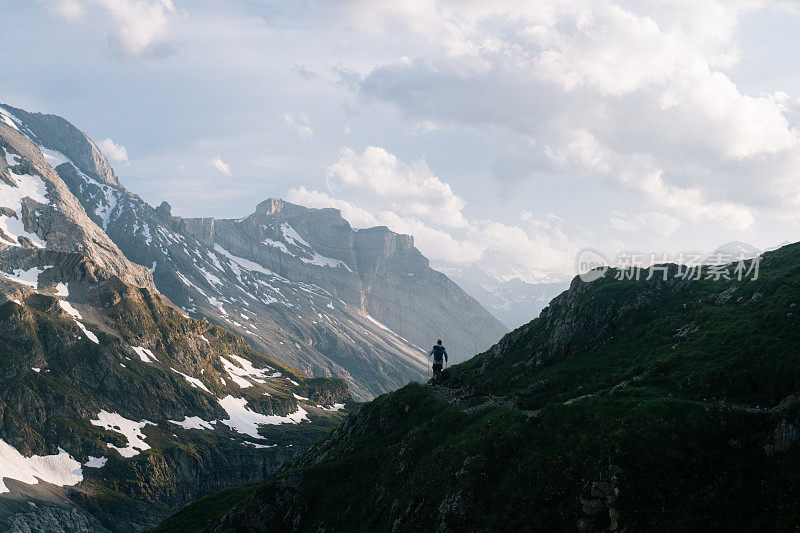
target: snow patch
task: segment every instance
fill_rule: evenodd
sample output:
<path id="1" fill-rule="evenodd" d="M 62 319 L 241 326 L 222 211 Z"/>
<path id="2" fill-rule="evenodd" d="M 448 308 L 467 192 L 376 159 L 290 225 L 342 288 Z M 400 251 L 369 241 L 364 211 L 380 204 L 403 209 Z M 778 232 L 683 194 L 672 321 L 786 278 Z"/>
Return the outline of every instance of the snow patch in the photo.
<path id="1" fill-rule="evenodd" d="M 21 156 L 5 151 L 5 156 L 6 162 L 9 167 L 11 167 L 15 166 L 19 164 L 21 160 Z"/>
<path id="2" fill-rule="evenodd" d="M 21 220 L 22 198 L 29 198 L 37 203 L 47 204 L 51 202 L 45 197 L 47 190 L 43 180 L 38 176 L 28 174 L 20 175 L 13 173 L 8 173 L 9 177 L 15 182 L 16 186 L 12 186 L 0 180 L 0 207 L 5 207 L 13 210 L 17 215 L 10 217 L 0 214 L 0 226 L 8 238 L 1 239 L 5 242 L 14 246 L 20 246 L 19 237 L 25 236 L 37 247 L 44 248 L 45 244 L 38 236 L 25 230 L 24 225 Z"/>
<path id="3" fill-rule="evenodd" d="M 185 417 L 183 421 L 179 421 L 169 420 L 169 422 L 180 426 L 185 429 L 210 430 L 214 429 L 212 425 L 216 421 L 206 421 L 199 417 L 195 416 L 191 417 Z"/>
<path id="4" fill-rule="evenodd" d="M 194 388 L 200 388 L 206 392 L 211 393 L 211 391 L 198 379 L 183 373 L 174 368 L 170 367 L 172 371 L 183 376 L 186 381 Z"/>
<path id="5" fill-rule="evenodd" d="M 131 347 L 133 350 L 139 357 L 143 362 L 147 363 L 151 363 L 158 360 L 156 358 L 150 350 L 143 347 Z"/>
<path id="6" fill-rule="evenodd" d="M 73 307 L 71 303 L 65 300 L 59 300 L 59 304 L 61 308 L 77 320 L 82 319 L 82 315 L 78 310 Z"/>
<path id="7" fill-rule="evenodd" d="M 89 455 L 89 460 L 83 465 L 90 468 L 102 468 L 106 464 L 108 459 L 105 456 L 97 458 Z"/>
<path id="8" fill-rule="evenodd" d="M 288 222 L 284 222 L 281 226 L 282 233 L 285 240 L 299 247 L 305 247 L 310 249 L 311 247 L 297 232 Z"/>
<path id="9" fill-rule="evenodd" d="M 219 310 L 223 315 L 227 315 L 228 314 L 225 310 L 222 303 L 215 297 L 208 297 L 208 302 L 215 307 L 217 307 Z"/>
<path id="10" fill-rule="evenodd" d="M 262 242 L 264 244 L 278 249 L 284 253 L 294 257 L 294 254 L 290 252 L 286 246 L 283 242 L 273 240 L 268 238 L 264 238 Z"/>
<path id="11" fill-rule="evenodd" d="M 116 192 L 110 185 L 102 184 L 100 187 L 103 193 L 105 202 L 101 201 L 95 209 L 95 213 L 102 221 L 102 227 L 104 231 L 107 230 L 110 219 L 113 212 L 116 208 L 118 203 Z"/>
<path id="12" fill-rule="evenodd" d="M 139 422 L 127 419 L 116 413 L 103 410 L 98 413 L 96 420 L 90 420 L 91 424 L 123 435 L 127 440 L 128 446 L 121 448 L 117 447 L 111 443 L 107 443 L 107 446 L 117 451 L 122 457 L 129 458 L 139 454 L 142 451 L 149 449 L 150 447 L 145 441 L 146 436 L 142 433 L 142 429 L 147 425 L 157 425 L 146 420 Z"/>
<path id="13" fill-rule="evenodd" d="M 10 127 L 18 131 L 20 131 L 17 124 L 21 125 L 21 121 L 20 121 L 12 114 L 0 106 L 0 120 Z"/>
<path id="14" fill-rule="evenodd" d="M 90 340 L 96 344 L 99 344 L 99 340 L 97 336 L 92 332 L 86 328 L 84 324 L 80 322 L 82 316 L 79 311 L 72 306 L 68 301 L 64 300 L 59 300 L 59 304 L 63 310 L 72 316 L 76 324 Z"/>
<path id="15" fill-rule="evenodd" d="M 218 244 L 214 244 L 214 249 L 229 259 L 229 262 L 232 262 L 242 268 L 249 271 L 256 272 L 269 276 L 274 276 L 275 274 L 271 271 L 265 268 L 259 264 L 249 260 L 233 255 Z"/>
<path id="16" fill-rule="evenodd" d="M 62 153 L 58 151 L 46 148 L 40 145 L 39 146 L 40 150 L 42 153 L 46 162 L 54 169 L 58 166 L 64 163 L 71 163 L 77 170 L 77 167 L 72 160 Z"/>
<path id="17" fill-rule="evenodd" d="M 70 456 L 65 450 L 58 448 L 58 454 L 54 455 L 24 457 L 12 446 L 0 438 L 0 493 L 11 492 L 4 483 L 3 479 L 11 479 L 28 484 L 37 484 L 42 481 L 59 486 L 72 486 L 80 483 L 83 479 L 81 464 Z"/>
<path id="18" fill-rule="evenodd" d="M 216 285 L 221 286 L 222 284 L 221 280 L 216 276 L 212 274 L 202 267 L 198 266 L 198 270 L 202 273 L 210 285 Z"/>
<path id="19" fill-rule="evenodd" d="M 63 297 L 67 297 L 69 296 L 69 292 L 67 284 L 63 283 L 58 283 L 56 287 L 56 296 Z"/>
<path id="20" fill-rule="evenodd" d="M 252 386 L 252 383 L 243 378 L 248 378 L 257 383 L 261 384 L 266 383 L 265 379 L 269 377 L 273 369 L 269 367 L 259 369 L 254 367 L 251 361 L 232 354 L 228 355 L 234 362 L 224 357 L 220 357 L 224 368 L 234 382 L 241 388 L 247 388 Z"/>
<path id="21" fill-rule="evenodd" d="M 261 438 L 258 432 L 258 426 L 263 425 L 277 425 L 286 423 L 297 424 L 304 420 L 308 421 L 307 412 L 301 407 L 296 411 L 286 416 L 274 415 L 265 415 L 251 410 L 246 407 L 248 401 L 243 398 L 236 398 L 229 395 L 222 399 L 218 399 L 219 403 L 229 416 L 228 419 L 221 422 L 237 432 L 248 435 L 255 438 Z"/>
<path id="22" fill-rule="evenodd" d="M 314 257 L 310 259 L 303 257 L 299 258 L 305 263 L 319 266 L 335 268 L 344 268 L 349 271 L 352 272 L 352 271 L 346 263 L 340 260 L 326 257 L 314 252 Z"/>
<path id="23" fill-rule="evenodd" d="M 247 441 L 243 441 L 242 444 L 244 445 L 251 446 L 257 449 L 265 449 L 272 448 L 277 446 L 277 444 L 265 445 L 251 442 Z"/>
<path id="24" fill-rule="evenodd" d="M 12 273 L 8 273 L 0 271 L 0 274 L 8 279 L 31 287 L 35 289 L 38 287 L 38 276 L 45 270 L 35 267 L 27 270 L 15 269 Z"/>
<path id="25" fill-rule="evenodd" d="M 145 238 L 147 246 L 151 244 L 153 239 L 150 230 L 149 225 L 145 224 L 144 224 L 142 228 L 142 233 Z M 154 265 L 153 269 L 155 269 L 155 263 L 154 261 Z"/>

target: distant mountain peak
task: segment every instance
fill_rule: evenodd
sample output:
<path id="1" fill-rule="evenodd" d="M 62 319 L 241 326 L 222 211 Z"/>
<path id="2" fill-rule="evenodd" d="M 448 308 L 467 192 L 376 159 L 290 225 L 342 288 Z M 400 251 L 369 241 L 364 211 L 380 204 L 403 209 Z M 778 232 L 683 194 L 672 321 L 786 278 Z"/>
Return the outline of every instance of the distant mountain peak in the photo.
<path id="1" fill-rule="evenodd" d="M 0 104 L 0 109 L 16 124 L 15 128 L 38 145 L 47 149 L 56 151 L 65 156 L 81 171 L 104 183 L 117 187 L 121 186 L 111 166 L 100 149 L 91 139 L 62 117 L 54 115 L 30 112 L 4 104 Z"/>
<path id="2" fill-rule="evenodd" d="M 740 259 L 750 259 L 759 256 L 763 251 L 748 243 L 741 241 L 735 240 L 722 245 L 709 255 L 709 260 L 714 260 L 715 258 L 719 258 L 723 261 L 734 261 Z"/>
<path id="3" fill-rule="evenodd" d="M 281 211 L 282 211 L 286 203 L 283 199 L 277 198 L 268 198 L 257 205 L 255 212 L 261 214 L 268 216 L 276 214 Z"/>

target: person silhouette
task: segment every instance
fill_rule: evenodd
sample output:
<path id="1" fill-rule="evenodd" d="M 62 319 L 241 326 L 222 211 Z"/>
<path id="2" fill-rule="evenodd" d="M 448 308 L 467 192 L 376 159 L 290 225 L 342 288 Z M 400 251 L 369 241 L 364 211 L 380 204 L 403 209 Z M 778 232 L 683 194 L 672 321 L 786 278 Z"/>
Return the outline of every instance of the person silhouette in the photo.
<path id="1" fill-rule="evenodd" d="M 429 357 L 433 356 L 433 364 L 432 368 L 433 372 L 433 381 L 436 383 L 441 383 L 442 379 L 442 373 L 443 363 L 448 360 L 448 355 L 446 350 L 440 338 L 429 353 Z"/>

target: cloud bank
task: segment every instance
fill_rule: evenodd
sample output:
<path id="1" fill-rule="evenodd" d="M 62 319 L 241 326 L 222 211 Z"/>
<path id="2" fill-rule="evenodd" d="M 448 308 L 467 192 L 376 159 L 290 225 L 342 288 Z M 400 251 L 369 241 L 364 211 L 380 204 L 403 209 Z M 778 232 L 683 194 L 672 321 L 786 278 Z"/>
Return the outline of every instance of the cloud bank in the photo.
<path id="1" fill-rule="evenodd" d="M 347 147 L 341 149 L 339 160 L 329 166 L 327 182 L 330 192 L 311 190 L 302 187 L 291 189 L 286 196 L 289 201 L 312 207 L 333 207 L 341 210 L 344 217 L 356 227 L 384 225 L 397 232 L 413 235 L 420 250 L 433 261 L 450 264 L 478 263 L 496 251 L 514 259 L 516 265 L 537 265 L 531 269 L 520 268 L 528 281 L 540 281 L 570 269 L 574 253 L 572 240 L 558 240 L 565 235 L 559 228 L 563 222 L 555 217 L 540 221 L 531 212 L 520 212 L 518 225 L 512 226 L 491 220 L 471 220 L 464 214 L 465 202 L 454 193 L 450 185 L 435 175 L 424 160 L 407 163 L 380 147 L 368 146 L 360 154 Z"/>
<path id="2" fill-rule="evenodd" d="M 800 203 L 798 192 L 798 130 L 788 119 L 799 103 L 782 92 L 747 94 L 725 73 L 741 60 L 735 33 L 742 18 L 766 6 L 782 6 L 753 1 L 711 1 L 664 3 L 655 2 L 623 3 L 606 1 L 470 2 L 421 0 L 399 3 L 350 2 L 350 21 L 364 32 L 382 35 L 404 31 L 429 45 L 424 55 L 375 67 L 362 78 L 358 91 L 368 101 L 388 102 L 419 123 L 452 124 L 481 130 L 494 138 L 495 177 L 499 183 L 534 179 L 538 172 L 570 179 L 596 179 L 639 197 L 650 209 L 695 222 L 717 224 L 737 232 L 753 227 L 758 210 L 768 208 L 794 218 Z"/>
<path id="3" fill-rule="evenodd" d="M 120 55 L 135 58 L 159 52 L 169 41 L 171 28 L 174 19 L 178 16 L 178 12 L 172 0 L 52 0 L 51 10 L 71 23 L 80 22 L 89 12 L 102 15 L 104 23 L 110 27 L 112 46 Z"/>

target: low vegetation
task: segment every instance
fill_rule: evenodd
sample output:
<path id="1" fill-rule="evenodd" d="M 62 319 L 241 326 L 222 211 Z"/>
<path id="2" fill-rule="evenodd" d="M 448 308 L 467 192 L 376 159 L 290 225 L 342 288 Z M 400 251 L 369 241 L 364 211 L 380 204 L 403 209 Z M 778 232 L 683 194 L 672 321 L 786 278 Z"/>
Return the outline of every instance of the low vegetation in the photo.
<path id="1" fill-rule="evenodd" d="M 161 525 L 156 531 L 353 530 L 438 531 L 480 530 L 683 531 L 790 530 L 800 521 L 795 470 L 800 466 L 800 447 L 796 443 L 800 421 L 800 323 L 800 246 L 794 244 L 763 256 L 757 279 L 685 280 L 672 266 L 667 278 L 616 279 L 616 270 L 590 285 L 575 279 L 569 291 L 556 298 L 540 317 L 506 336 L 493 349 L 447 371 L 444 386 L 411 385 L 366 404 L 331 435 L 284 466 L 266 481 L 194 504 Z"/>

